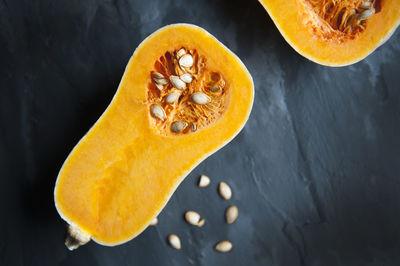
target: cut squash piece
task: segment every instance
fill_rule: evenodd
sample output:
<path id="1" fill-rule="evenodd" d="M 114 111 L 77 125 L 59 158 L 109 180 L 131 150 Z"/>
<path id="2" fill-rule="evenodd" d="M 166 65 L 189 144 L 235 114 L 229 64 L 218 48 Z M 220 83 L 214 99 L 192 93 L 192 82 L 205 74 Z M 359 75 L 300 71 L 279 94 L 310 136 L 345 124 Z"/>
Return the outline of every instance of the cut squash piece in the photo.
<path id="1" fill-rule="evenodd" d="M 299 53 L 310 60 L 323 65 L 332 66 L 343 66 L 355 63 L 363 59 L 390 38 L 400 23 L 400 0 L 394 0 L 274 0 L 259 0 L 268 13 L 287 42 Z"/>
<path id="2" fill-rule="evenodd" d="M 60 215 L 69 225 L 70 234 L 66 244 L 71 249 L 85 243 L 89 237 L 98 243 L 111 246 L 123 243 L 133 238 L 143 231 L 160 212 L 178 186 L 191 170 L 207 157 L 229 142 L 243 127 L 249 116 L 253 104 L 254 88 L 252 77 L 238 57 L 206 31 L 196 26 L 187 24 L 175 24 L 162 28 L 151 35 L 140 44 L 129 61 L 118 89 L 110 105 L 92 128 L 79 142 L 68 157 L 58 175 L 54 194 L 56 207 Z"/>

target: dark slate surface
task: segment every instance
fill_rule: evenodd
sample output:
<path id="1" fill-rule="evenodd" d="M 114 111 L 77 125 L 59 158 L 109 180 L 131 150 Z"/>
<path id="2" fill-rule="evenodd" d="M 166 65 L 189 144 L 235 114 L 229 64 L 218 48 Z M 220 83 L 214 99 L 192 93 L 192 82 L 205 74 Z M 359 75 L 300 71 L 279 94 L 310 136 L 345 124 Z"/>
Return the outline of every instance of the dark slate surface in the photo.
<path id="1" fill-rule="evenodd" d="M 396 32 L 388 42 L 365 60 L 352 66 L 340 68 L 323 67 L 301 57 L 285 42 L 258 1 L 165 1 L 94 1 L 84 0 L 62 1 L 21 1 L 3 0 L 0 4 L 0 82 L 1 86 L 0 109 L 0 212 L 0 265 L 274 265 L 400 265 L 400 259 L 400 178 L 400 31 Z M 91 243 L 70 253 L 63 244 L 64 226 L 54 207 L 52 194 L 57 173 L 68 153 L 104 110 L 114 94 L 128 59 L 139 43 L 148 35 L 160 27 L 175 22 L 193 23 L 205 28 L 236 53 L 246 64 L 255 81 L 256 98 L 251 116 L 243 131 L 229 144 L 198 166 L 180 186 L 160 216 L 160 225 L 148 229 L 133 241 L 111 248 Z M 183 221 L 183 212 L 194 208 L 208 219 L 203 229 L 191 227 Z M 226 180 L 235 192 L 231 202 L 221 201 L 217 194 L 217 182 Z M 240 210 L 239 220 L 230 226 L 224 224 L 223 211 L 230 204 L 236 204 Z M 227 238 L 235 244 L 231 254 L 218 254 L 212 249 L 216 242 Z M 170 232 L 181 235 L 183 249 L 179 252 L 167 246 L 165 239 Z M 203 173 L 211 175 L 212 185 L 201 190 L 196 187 L 197 177 Z"/>

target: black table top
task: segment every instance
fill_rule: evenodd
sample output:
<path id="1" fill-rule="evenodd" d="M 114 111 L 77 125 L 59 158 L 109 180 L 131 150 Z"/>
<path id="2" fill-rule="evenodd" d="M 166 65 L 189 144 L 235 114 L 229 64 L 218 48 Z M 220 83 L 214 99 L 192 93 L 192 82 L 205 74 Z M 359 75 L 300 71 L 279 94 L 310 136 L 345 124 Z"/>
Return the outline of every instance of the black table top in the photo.
<path id="1" fill-rule="evenodd" d="M 339 68 L 326 67 L 310 62 L 295 52 L 284 40 L 263 8 L 256 0 L 248 1 L 229 0 L 189 1 L 180 0 L 112 1 L 77 0 L 69 1 L 17 1 L 5 0 L 0 2 L 0 82 L 1 86 L 0 109 L 0 212 L 0 265 L 274 265 L 400 265 L 400 175 L 400 34 L 399 29 L 389 41 L 364 60 L 351 66 Z M 255 102 L 250 118 L 242 132 L 229 144 L 200 164 L 183 182 L 160 215 L 158 226 L 149 228 L 134 240 L 116 247 L 104 247 L 92 242 L 70 253 L 63 244 L 65 225 L 54 208 L 53 191 L 56 175 L 68 153 L 106 108 L 116 90 L 126 64 L 134 50 L 145 37 L 162 26 L 178 22 L 193 23 L 206 29 L 239 56 L 252 74 L 255 84 Z M 184 211 L 194 209 L 208 220 L 203 228 L 191 227 L 183 219 Z M 231 201 L 222 201 L 217 194 L 217 183 L 224 180 L 231 185 L 234 195 Z M 240 214 L 233 225 L 225 225 L 223 211 L 231 204 L 238 205 Z M 235 246 L 230 254 L 219 254 L 212 249 L 217 241 L 230 239 Z M 171 232 L 180 235 L 183 248 L 178 252 L 167 245 L 166 238 Z M 200 190 L 196 185 L 199 174 L 208 174 L 212 181 L 209 187 Z"/>

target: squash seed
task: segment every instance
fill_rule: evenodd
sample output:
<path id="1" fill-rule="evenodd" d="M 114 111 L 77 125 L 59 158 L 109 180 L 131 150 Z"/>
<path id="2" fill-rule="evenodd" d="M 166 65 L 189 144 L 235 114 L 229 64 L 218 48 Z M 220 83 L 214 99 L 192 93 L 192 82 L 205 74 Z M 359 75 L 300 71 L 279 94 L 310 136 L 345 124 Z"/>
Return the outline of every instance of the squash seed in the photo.
<path id="1" fill-rule="evenodd" d="M 362 21 L 367 19 L 372 16 L 375 12 L 375 10 L 372 6 L 370 9 L 367 9 L 365 10 L 361 13 L 357 15 L 358 20 Z"/>
<path id="2" fill-rule="evenodd" d="M 190 127 L 192 132 L 195 132 L 197 130 L 197 126 L 193 123 L 191 123 Z"/>
<path id="3" fill-rule="evenodd" d="M 180 49 L 180 50 L 176 52 L 176 55 L 177 59 L 181 58 L 182 56 L 186 54 L 186 50 L 183 48 Z"/>
<path id="4" fill-rule="evenodd" d="M 366 2 L 361 3 L 359 7 L 363 9 L 369 9 L 372 5 L 373 4 L 369 1 L 364 1 Z"/>
<path id="5" fill-rule="evenodd" d="M 168 241 L 171 247 L 172 247 L 179 250 L 180 248 L 181 250 L 181 243 L 180 239 L 177 235 L 173 234 L 170 234 L 168 237 Z"/>
<path id="6" fill-rule="evenodd" d="M 159 119 L 163 121 L 164 120 L 166 119 L 166 114 L 163 108 L 158 104 L 152 104 L 150 107 L 151 115 L 154 117 Z"/>
<path id="7" fill-rule="evenodd" d="M 238 208 L 235 206 L 231 206 L 227 208 L 225 213 L 225 217 L 228 224 L 231 224 L 237 219 L 238 215 Z"/>
<path id="8" fill-rule="evenodd" d="M 164 85 L 157 83 L 155 83 L 155 87 L 156 86 L 158 90 L 162 91 L 164 89 Z"/>
<path id="9" fill-rule="evenodd" d="M 177 101 L 181 93 L 179 91 L 175 91 L 170 93 L 166 96 L 165 101 L 167 103 L 172 103 L 176 101 L 176 99 Z"/>
<path id="10" fill-rule="evenodd" d="M 225 253 L 231 251 L 233 246 L 231 242 L 226 240 L 219 242 L 215 247 L 215 248 L 218 252 Z"/>
<path id="11" fill-rule="evenodd" d="M 221 89 L 220 88 L 217 84 L 216 86 L 214 86 L 208 89 L 211 90 L 209 91 L 215 92 Z"/>
<path id="12" fill-rule="evenodd" d="M 156 217 L 151 220 L 149 225 L 151 226 L 155 226 L 158 222 L 158 218 Z"/>
<path id="13" fill-rule="evenodd" d="M 209 177 L 205 175 L 201 175 L 199 179 L 198 186 L 201 187 L 205 187 L 209 185 L 210 183 L 210 179 Z"/>
<path id="14" fill-rule="evenodd" d="M 152 75 L 153 78 L 157 79 L 161 79 L 165 78 L 164 75 L 160 74 L 162 73 L 157 72 L 153 72 Z"/>
<path id="15" fill-rule="evenodd" d="M 219 187 L 219 193 L 222 198 L 226 200 L 227 200 L 231 199 L 232 195 L 232 192 L 230 187 L 224 182 L 220 182 Z"/>
<path id="16" fill-rule="evenodd" d="M 179 65 L 182 67 L 188 67 L 188 68 L 192 67 L 194 62 L 193 58 L 190 54 L 186 54 L 182 56 L 179 60 Z"/>
<path id="17" fill-rule="evenodd" d="M 182 121 L 174 121 L 171 125 L 171 131 L 175 133 L 179 133 L 180 132 L 186 128 L 188 124 L 186 122 Z"/>
<path id="18" fill-rule="evenodd" d="M 180 77 L 181 80 L 186 83 L 191 83 L 193 79 L 192 75 L 188 73 L 184 73 L 186 74 L 182 74 Z"/>
<path id="19" fill-rule="evenodd" d="M 200 92 L 196 92 L 191 95 L 191 97 L 192 101 L 197 104 L 205 104 L 210 102 L 211 100 L 211 98 L 207 95 L 204 93 Z"/>
<path id="20" fill-rule="evenodd" d="M 197 212 L 191 211 L 187 211 L 185 214 L 185 219 L 189 224 L 194 225 L 201 227 L 203 224 L 204 226 L 205 219 L 200 220 L 201 217 L 200 216 Z"/>
<path id="21" fill-rule="evenodd" d="M 185 82 L 184 82 L 177 76 L 171 75 L 170 78 L 171 84 L 176 88 L 180 90 L 182 90 L 186 88 L 186 86 Z"/>

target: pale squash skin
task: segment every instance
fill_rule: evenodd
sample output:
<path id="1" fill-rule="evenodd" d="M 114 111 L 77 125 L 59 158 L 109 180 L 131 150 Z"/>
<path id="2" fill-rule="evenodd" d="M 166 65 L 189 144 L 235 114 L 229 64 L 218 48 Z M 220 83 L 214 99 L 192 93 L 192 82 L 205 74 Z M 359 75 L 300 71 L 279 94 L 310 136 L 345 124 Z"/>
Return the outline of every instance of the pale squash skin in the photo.
<path id="1" fill-rule="evenodd" d="M 381 45 L 386 42 L 395 31 L 400 23 L 400 1 L 396 0 L 381 0 L 381 10 L 369 18 L 366 29 L 359 36 L 352 40 L 348 40 L 342 43 L 316 38 L 307 26 L 302 23 L 298 15 L 298 5 L 297 0 L 258 0 L 268 13 L 271 18 L 284 38 L 299 54 L 316 63 L 328 66 L 346 66 L 358 62 L 366 57 Z"/>
<path id="2" fill-rule="evenodd" d="M 199 163 L 233 139 L 243 127 L 249 116 L 253 104 L 254 88 L 252 77 L 240 59 L 210 34 L 201 28 L 190 24 L 174 24 L 159 29 L 143 41 L 135 51 L 128 63 L 117 92 L 109 106 L 89 132 L 83 137 L 70 154 L 62 167 L 58 176 L 54 192 L 55 204 L 60 216 L 69 224 L 76 225 L 98 243 L 109 246 L 120 244 L 130 240 L 142 232 L 149 224 L 151 220 L 159 214 L 177 187 L 189 173 Z M 230 84 L 230 101 L 224 114 L 213 124 L 206 128 L 190 134 L 175 136 L 165 136 L 157 134 L 151 126 L 148 106 L 146 102 L 147 84 L 151 82 L 149 72 L 160 55 L 171 48 L 176 49 L 182 46 L 193 47 L 207 57 L 207 68 L 219 70 Z"/>

